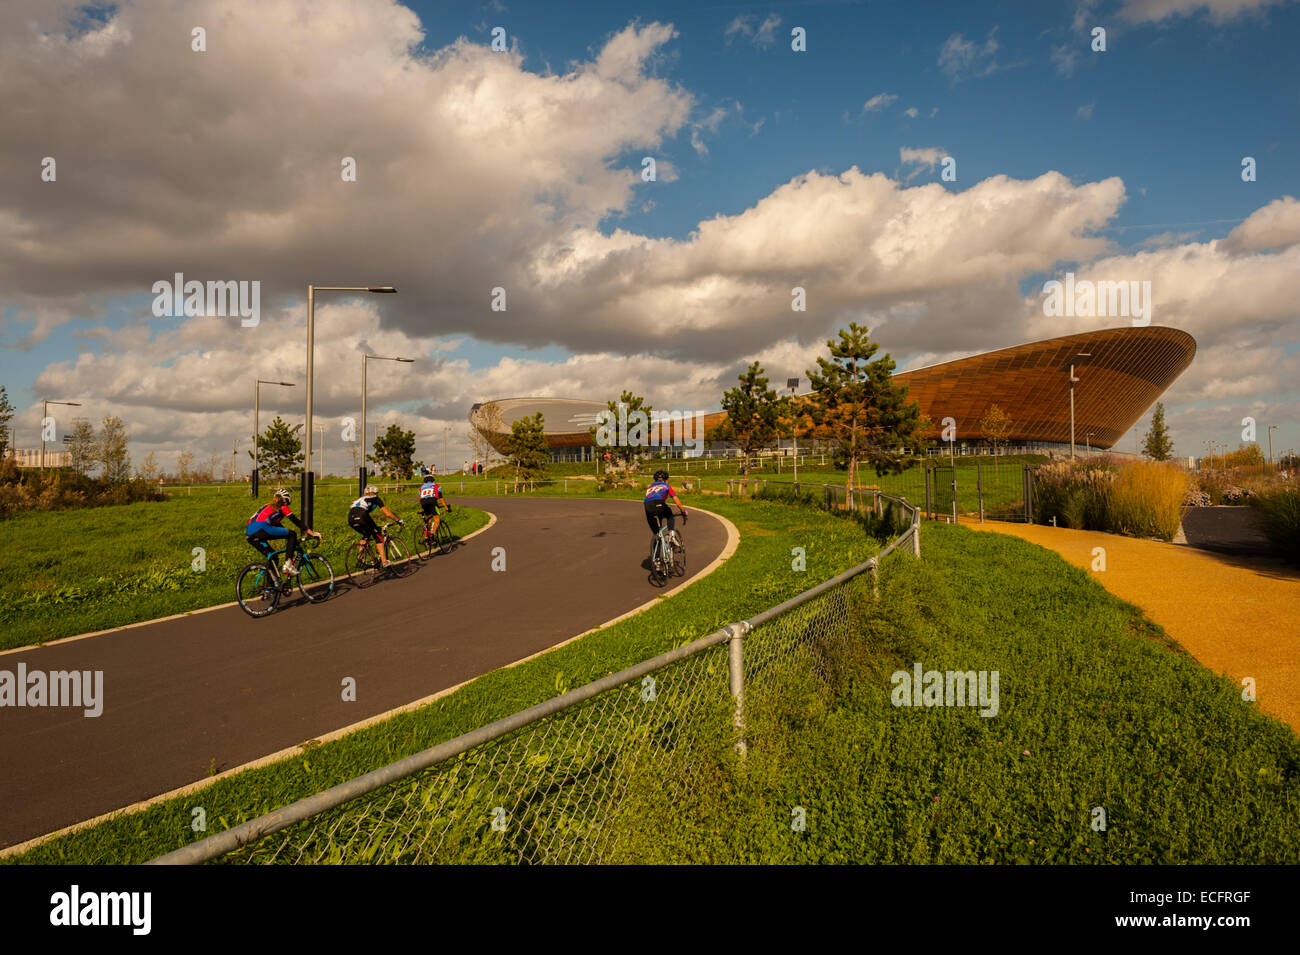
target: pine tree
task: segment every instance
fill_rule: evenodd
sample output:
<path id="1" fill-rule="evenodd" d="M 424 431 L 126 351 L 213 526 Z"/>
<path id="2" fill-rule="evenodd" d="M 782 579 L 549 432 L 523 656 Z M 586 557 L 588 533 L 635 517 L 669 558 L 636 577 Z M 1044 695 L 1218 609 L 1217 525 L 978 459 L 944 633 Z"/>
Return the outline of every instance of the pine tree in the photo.
<path id="1" fill-rule="evenodd" d="M 304 460 L 302 452 L 302 442 L 283 420 L 278 415 L 258 440 L 259 469 L 275 474 L 278 480 L 282 480 L 287 474 L 301 473 Z"/>
<path id="2" fill-rule="evenodd" d="M 519 491 L 521 484 L 545 477 L 549 455 L 545 434 L 543 413 L 539 412 L 532 416 L 520 418 L 512 423 L 511 434 L 507 440 L 507 454 L 515 470 L 515 490 Z"/>
<path id="3" fill-rule="evenodd" d="M 777 428 L 783 405 L 776 392 L 768 387 L 768 379 L 759 363 L 755 360 L 738 379 L 740 384 L 724 393 L 721 404 L 728 417 L 709 435 L 711 440 L 729 441 L 740 448 L 747 466 L 751 455 L 774 442 L 778 433 Z"/>
<path id="4" fill-rule="evenodd" d="M 1166 425 L 1163 404 L 1158 401 L 1153 412 L 1150 429 L 1143 438 L 1142 449 L 1143 455 L 1157 461 L 1166 461 L 1171 459 L 1173 452 L 1173 443 Z"/>
<path id="5" fill-rule="evenodd" d="M 880 475 L 900 472 L 911 464 L 902 453 L 903 447 L 915 441 L 921 422 L 919 402 L 907 399 L 907 387 L 893 383 L 892 374 L 895 365 L 888 354 L 873 360 L 879 346 L 869 340 L 869 329 L 854 322 L 839 331 L 839 341 L 827 341 L 830 358 L 818 358 L 819 372 L 807 371 L 813 390 L 813 402 L 809 410 L 814 427 L 813 436 L 831 444 L 836 468 L 847 468 L 846 490 L 851 503 L 853 489 L 858 483 L 858 462 L 866 462 Z"/>
<path id="6" fill-rule="evenodd" d="M 601 423 L 590 430 L 595 446 L 610 453 L 612 461 L 619 463 L 630 463 L 650 443 L 653 407 L 645 403 L 644 397 L 625 390 L 617 401 L 609 401 Z"/>

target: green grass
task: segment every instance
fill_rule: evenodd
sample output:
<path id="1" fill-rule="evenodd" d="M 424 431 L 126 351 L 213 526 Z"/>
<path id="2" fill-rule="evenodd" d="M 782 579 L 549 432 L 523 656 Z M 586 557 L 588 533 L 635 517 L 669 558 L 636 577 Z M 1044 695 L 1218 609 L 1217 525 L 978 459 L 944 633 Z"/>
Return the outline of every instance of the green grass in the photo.
<path id="1" fill-rule="evenodd" d="M 22 513 L 3 523 L 6 547 L 0 548 L 0 649 L 15 648 L 230 602 L 235 599 L 235 577 L 240 567 L 258 558 L 242 534 L 248 518 L 257 506 L 244 487 L 241 495 L 236 487 L 205 488 L 164 501 L 66 511 Z M 356 535 L 346 524 L 346 510 L 356 485 L 323 489 L 317 499 L 318 530 L 326 537 L 322 551 L 331 561 L 337 579 L 343 575 L 343 546 Z M 463 536 L 487 523 L 487 515 L 479 509 L 455 507 L 448 523 L 454 535 Z M 388 503 L 411 526 L 419 508 L 400 497 Z M 194 570 L 195 548 L 204 548 L 205 570 Z"/>
<path id="2" fill-rule="evenodd" d="M 742 536 L 737 553 L 714 573 L 657 606 L 532 661 L 483 676 L 462 689 L 412 713 L 402 714 L 339 740 L 305 750 L 303 756 L 221 780 L 191 797 L 176 799 L 43 844 L 20 857 L 23 863 L 136 863 L 180 847 L 197 838 L 190 829 L 191 807 L 205 807 L 211 833 L 224 829 L 515 712 L 765 609 L 870 556 L 878 546 L 855 524 L 820 512 L 769 503 L 714 499 L 709 506 L 735 522 Z M 791 572 L 791 547 L 806 548 L 807 572 Z"/>
<path id="3" fill-rule="evenodd" d="M 1055 555 L 1017 539 L 954 527 L 925 527 L 922 562 L 903 557 L 885 573 L 882 600 L 860 604 L 856 627 L 861 639 L 840 646 L 838 667 L 848 674 L 834 692 L 811 676 L 787 688 L 777 706 L 763 714 L 747 704 L 750 752 L 742 764 L 724 740 L 702 741 L 705 753 L 686 798 L 667 799 L 650 779 L 619 824 L 635 837 L 619 861 L 817 863 L 1251 864 L 1300 862 L 1300 740 L 1288 727 L 1242 701 L 1237 685 L 1200 667 L 1142 616 Z M 987 719 L 974 709 L 893 707 L 889 674 L 916 661 L 927 669 L 1000 671 L 1000 713 Z M 791 830 L 792 807 L 805 810 L 807 829 Z M 1106 813 L 1105 831 L 1091 827 L 1097 807 Z"/>

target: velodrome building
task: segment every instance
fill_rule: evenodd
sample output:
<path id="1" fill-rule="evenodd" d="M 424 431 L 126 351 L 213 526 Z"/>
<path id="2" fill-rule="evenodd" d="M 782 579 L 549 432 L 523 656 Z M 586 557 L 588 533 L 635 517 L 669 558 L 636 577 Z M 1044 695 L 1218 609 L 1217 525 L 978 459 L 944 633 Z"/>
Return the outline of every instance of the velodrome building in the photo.
<path id="1" fill-rule="evenodd" d="M 995 404 L 1012 422 L 1007 444 L 1047 449 L 1070 446 L 1070 367 L 1074 367 L 1075 439 L 1078 445 L 1108 450 L 1140 419 L 1192 362 L 1197 347 L 1193 337 L 1182 330 L 1161 326 L 1104 329 L 1033 342 L 896 374 L 894 380 L 907 386 L 910 398 L 918 400 L 922 413 L 937 425 L 945 418 L 955 419 L 957 441 L 974 445 L 986 443 L 979 423 Z M 556 456 L 588 458 L 595 454 L 591 432 L 607 401 L 584 398 L 518 397 L 495 400 L 501 423 L 495 428 L 483 419 L 484 402 L 472 408 L 468 420 L 501 453 L 513 421 L 542 411 L 548 444 Z M 723 421 L 724 412 L 703 415 L 705 433 Z M 779 385 L 781 376 L 769 370 L 769 377 Z"/>

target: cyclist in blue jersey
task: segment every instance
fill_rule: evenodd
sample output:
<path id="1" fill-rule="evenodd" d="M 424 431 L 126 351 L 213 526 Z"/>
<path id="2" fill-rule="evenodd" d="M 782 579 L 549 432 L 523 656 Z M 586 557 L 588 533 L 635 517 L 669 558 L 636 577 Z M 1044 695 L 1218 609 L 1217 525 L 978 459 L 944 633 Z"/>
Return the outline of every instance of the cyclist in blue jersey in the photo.
<path id="1" fill-rule="evenodd" d="M 378 495 L 378 489 L 373 485 L 368 485 L 361 496 L 351 503 L 347 518 L 348 524 L 364 538 L 369 537 L 376 541 L 382 566 L 387 568 L 387 561 L 383 539 L 378 527 L 370 513 L 377 508 L 392 520 L 403 526 L 404 524 L 383 502 Z"/>
<path id="2" fill-rule="evenodd" d="M 431 473 L 426 472 L 423 483 L 419 491 L 419 499 L 423 515 L 427 520 L 431 515 L 433 519 L 429 529 L 430 536 L 436 535 L 441 522 L 440 504 L 446 507 L 449 513 L 452 507 L 442 493 L 442 488 Z"/>
<path id="3" fill-rule="evenodd" d="M 250 518 L 245 530 L 247 542 L 265 555 L 271 553 L 270 541 L 274 539 L 286 539 L 285 559 L 282 572 L 288 577 L 297 573 L 294 557 L 298 552 L 298 537 L 294 530 L 281 526 L 285 516 L 305 534 L 319 539 L 321 535 L 306 526 L 290 509 L 291 493 L 288 489 L 281 488 L 274 491 L 273 502 L 261 508 Z"/>
<path id="4" fill-rule="evenodd" d="M 674 529 L 674 515 L 668 503 L 670 497 L 680 510 L 684 524 L 687 519 L 687 512 L 668 482 L 668 473 L 661 469 L 654 472 L 653 482 L 647 489 L 644 500 L 644 506 L 647 521 L 653 534 L 658 535 L 660 517 L 666 518 L 670 534 Z"/>

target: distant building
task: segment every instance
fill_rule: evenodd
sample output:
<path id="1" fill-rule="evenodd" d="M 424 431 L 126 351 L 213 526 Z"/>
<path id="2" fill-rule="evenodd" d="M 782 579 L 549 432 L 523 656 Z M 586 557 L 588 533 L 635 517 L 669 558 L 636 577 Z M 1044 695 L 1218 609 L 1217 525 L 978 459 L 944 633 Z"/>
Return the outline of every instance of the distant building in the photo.
<path id="1" fill-rule="evenodd" d="M 938 430 L 946 417 L 953 420 L 959 446 L 986 444 L 980 422 L 996 404 L 1012 423 L 1004 445 L 1023 448 L 1068 449 L 1070 442 L 1070 365 L 1074 364 L 1075 441 L 1079 449 L 1109 450 L 1142 416 L 1192 362 L 1197 342 L 1183 330 L 1161 326 L 1132 326 L 1080 333 L 1006 348 L 893 375 Z M 593 455 L 591 429 L 607 403 L 597 400 L 520 396 L 496 401 L 504 431 L 485 429 L 478 404 L 470 411 L 469 422 L 503 454 L 512 422 L 542 411 L 548 445 L 555 454 L 588 459 Z M 706 433 L 725 420 L 723 411 L 702 416 Z"/>
<path id="2" fill-rule="evenodd" d="M 8 457 L 17 461 L 19 467 L 31 467 L 35 468 L 41 466 L 41 448 L 23 449 L 13 448 L 9 450 Z M 44 467 L 71 467 L 72 463 L 69 451 L 46 448 Z"/>

